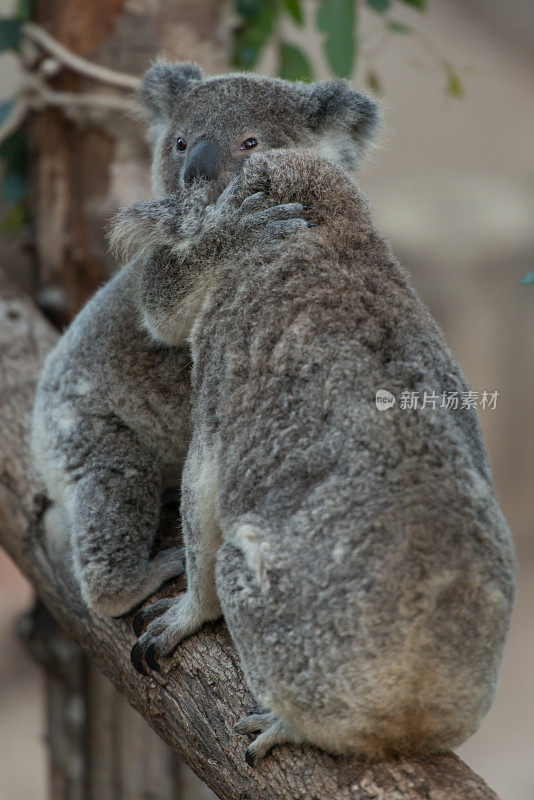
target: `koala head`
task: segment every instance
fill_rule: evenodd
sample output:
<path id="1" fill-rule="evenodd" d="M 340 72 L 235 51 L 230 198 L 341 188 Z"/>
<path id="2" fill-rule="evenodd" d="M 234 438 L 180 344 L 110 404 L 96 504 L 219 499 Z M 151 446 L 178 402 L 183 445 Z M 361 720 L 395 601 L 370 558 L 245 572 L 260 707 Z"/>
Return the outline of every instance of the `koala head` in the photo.
<path id="1" fill-rule="evenodd" d="M 167 196 L 199 179 L 208 180 L 216 196 L 242 168 L 252 154 L 290 148 L 312 148 L 347 170 L 356 168 L 366 147 L 375 139 L 379 123 L 379 109 L 375 102 L 340 79 L 306 84 L 244 74 L 231 74 L 204 78 L 199 66 L 190 63 L 174 64 L 158 61 L 144 74 L 139 97 L 149 117 L 152 138 L 154 143 L 153 190 L 156 197 Z"/>

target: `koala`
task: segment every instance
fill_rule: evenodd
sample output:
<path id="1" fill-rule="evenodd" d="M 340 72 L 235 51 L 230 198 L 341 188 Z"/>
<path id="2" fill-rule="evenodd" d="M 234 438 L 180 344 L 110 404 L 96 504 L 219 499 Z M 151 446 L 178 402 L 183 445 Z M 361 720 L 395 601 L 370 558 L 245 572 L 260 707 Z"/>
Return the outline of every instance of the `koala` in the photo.
<path id="1" fill-rule="evenodd" d="M 138 212 L 123 212 L 115 234 L 126 248 L 155 237 L 178 258 L 150 264 L 141 280 L 141 313 L 154 336 L 175 346 L 188 335 L 192 353 L 192 436 L 182 476 L 181 515 L 186 552 L 187 592 L 137 612 L 132 660 L 139 670 L 154 669 L 206 621 L 224 616 L 249 686 L 260 706 L 236 725 L 237 732 L 256 735 L 245 754 L 251 765 L 279 744 L 311 744 L 334 754 L 357 753 L 369 759 L 440 752 L 458 745 L 475 731 L 493 699 L 515 588 L 515 560 L 510 534 L 496 499 L 476 412 L 471 408 L 377 408 L 376 391 L 385 388 L 398 398 L 405 389 L 440 398 L 444 392 L 469 390 L 461 370 L 448 349 L 440 329 L 411 286 L 409 276 L 375 227 L 364 195 L 344 169 L 311 148 L 255 153 L 210 208 L 199 211 L 198 231 L 211 228 L 213 218 L 258 216 L 273 233 L 283 223 L 290 235 L 262 240 L 251 230 L 252 250 L 221 240 L 216 259 L 183 265 L 181 236 L 174 242 L 169 206 L 153 204 L 153 220 L 141 223 Z"/>
<path id="2" fill-rule="evenodd" d="M 125 240 L 128 227 L 144 231 L 133 258 L 87 303 L 46 359 L 37 389 L 32 428 L 33 459 L 51 500 L 44 519 L 48 546 L 59 563 L 67 563 L 86 604 L 99 615 L 119 617 L 137 606 L 167 580 L 185 572 L 183 547 L 172 547 L 150 558 L 159 517 L 162 491 L 178 486 L 191 435 L 189 395 L 190 352 L 185 340 L 197 307 L 183 308 L 183 319 L 173 318 L 174 329 L 155 335 L 151 308 L 168 298 L 170 313 L 175 299 L 172 285 L 166 286 L 177 268 L 196 282 L 203 262 L 207 275 L 212 273 L 220 252 L 231 245 L 242 256 L 261 241 L 278 243 L 306 224 L 300 204 L 283 204 L 277 208 L 218 206 L 220 217 L 214 210 L 214 203 L 255 152 L 267 154 L 297 146 L 321 151 L 345 169 L 354 169 L 374 137 L 378 120 L 377 104 L 342 81 L 326 81 L 308 85 L 246 75 L 229 75 L 204 78 L 197 65 L 156 63 L 146 72 L 138 95 L 149 125 L 154 150 L 152 178 L 157 214 L 150 203 L 139 203 L 123 218 Z M 161 246 L 160 228 L 168 223 L 174 227 L 173 248 Z"/>

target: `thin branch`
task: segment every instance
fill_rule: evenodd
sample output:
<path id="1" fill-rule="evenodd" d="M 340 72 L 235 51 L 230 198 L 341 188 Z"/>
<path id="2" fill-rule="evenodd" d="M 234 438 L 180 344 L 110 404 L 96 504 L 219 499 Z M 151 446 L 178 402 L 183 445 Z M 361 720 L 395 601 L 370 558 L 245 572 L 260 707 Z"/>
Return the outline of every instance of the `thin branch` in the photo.
<path id="1" fill-rule="evenodd" d="M 92 108 L 100 108 L 112 110 L 131 112 L 135 111 L 136 107 L 135 103 L 127 99 L 111 95 L 97 94 L 85 94 L 70 92 L 61 92 L 45 89 L 31 100 L 31 105 L 32 109 L 44 106 L 53 106 L 66 108 L 74 106 Z"/>
<path id="2" fill-rule="evenodd" d="M 85 76 L 101 82 L 127 90 L 137 90 L 140 84 L 140 79 L 134 76 L 116 71 L 100 65 L 95 64 L 71 52 L 40 26 L 33 23 L 28 23 L 23 26 L 24 35 L 40 46 L 69 68 Z"/>

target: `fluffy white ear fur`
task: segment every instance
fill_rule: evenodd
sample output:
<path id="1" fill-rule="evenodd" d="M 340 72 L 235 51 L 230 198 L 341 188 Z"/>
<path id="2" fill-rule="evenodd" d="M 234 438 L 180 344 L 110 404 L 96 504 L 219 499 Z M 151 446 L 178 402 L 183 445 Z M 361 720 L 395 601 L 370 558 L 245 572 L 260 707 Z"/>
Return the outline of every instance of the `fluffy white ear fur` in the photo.
<path id="1" fill-rule="evenodd" d="M 188 62 L 174 64 L 163 61 L 158 61 L 144 74 L 138 95 L 141 105 L 147 110 L 152 118 L 170 118 L 178 98 L 203 79 L 202 69 L 196 64 Z"/>
<path id="2" fill-rule="evenodd" d="M 319 81 L 307 87 L 306 103 L 310 127 L 317 134 L 318 140 L 317 148 L 321 154 L 347 169 L 354 169 L 359 163 L 364 152 L 376 141 L 380 126 L 381 116 L 379 104 L 360 91 L 353 89 L 347 81 L 339 80 Z"/>

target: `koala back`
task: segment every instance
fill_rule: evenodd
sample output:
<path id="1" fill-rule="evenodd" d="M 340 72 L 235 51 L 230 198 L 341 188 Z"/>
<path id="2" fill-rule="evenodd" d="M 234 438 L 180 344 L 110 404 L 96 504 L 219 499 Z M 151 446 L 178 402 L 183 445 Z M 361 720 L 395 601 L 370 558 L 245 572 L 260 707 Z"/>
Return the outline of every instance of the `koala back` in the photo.
<path id="1" fill-rule="evenodd" d="M 219 510 L 224 542 L 217 563 L 218 590 L 224 614 L 256 697 L 309 740 L 332 752 L 358 751 L 373 756 L 395 753 L 439 751 L 458 744 L 474 731 L 491 703 L 514 594 L 515 561 L 509 532 L 496 501 L 476 415 L 473 411 L 376 409 L 376 389 L 441 392 L 468 389 L 463 374 L 447 348 L 440 331 L 375 226 L 360 190 L 340 169 L 309 152 L 254 158 L 244 171 L 244 194 L 267 189 L 273 201 L 306 201 L 317 227 L 298 234 L 291 243 L 249 253 L 217 274 L 192 332 L 194 435 L 217 475 Z"/>

